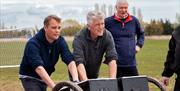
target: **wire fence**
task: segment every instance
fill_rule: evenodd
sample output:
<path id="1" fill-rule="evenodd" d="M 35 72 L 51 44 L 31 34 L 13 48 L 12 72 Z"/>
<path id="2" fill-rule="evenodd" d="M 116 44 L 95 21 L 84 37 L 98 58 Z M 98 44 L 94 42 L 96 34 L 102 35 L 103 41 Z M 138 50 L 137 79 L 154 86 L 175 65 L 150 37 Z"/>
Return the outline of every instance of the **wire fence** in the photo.
<path id="1" fill-rule="evenodd" d="M 30 38 L 38 31 L 34 28 L 14 28 L 10 29 L 0 29 L 0 68 L 6 68 L 15 67 L 19 67 L 19 65 L 21 61 L 25 45 L 25 44 L 29 38 Z"/>
<path id="2" fill-rule="evenodd" d="M 6 68 L 15 67 L 19 67 L 19 65 L 21 61 L 24 49 L 25 44 L 28 39 L 22 38 L 14 38 L 2 39 L 1 37 L 0 42 L 0 68 Z"/>

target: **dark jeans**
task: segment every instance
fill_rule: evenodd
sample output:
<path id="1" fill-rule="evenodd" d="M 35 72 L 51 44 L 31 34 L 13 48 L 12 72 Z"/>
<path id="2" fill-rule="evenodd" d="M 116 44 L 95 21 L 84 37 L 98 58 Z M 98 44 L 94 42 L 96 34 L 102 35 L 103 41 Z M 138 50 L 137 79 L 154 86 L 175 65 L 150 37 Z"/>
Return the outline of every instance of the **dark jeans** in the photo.
<path id="1" fill-rule="evenodd" d="M 136 67 L 117 67 L 117 75 L 116 76 L 117 78 L 125 76 L 138 76 L 138 74 L 139 76 L 138 71 Z"/>
<path id="2" fill-rule="evenodd" d="M 180 77 L 177 77 L 175 83 L 174 91 L 180 91 Z"/>
<path id="3" fill-rule="evenodd" d="M 43 82 L 35 79 L 27 78 L 20 78 L 21 81 L 24 89 L 26 91 L 46 91 L 47 85 Z"/>

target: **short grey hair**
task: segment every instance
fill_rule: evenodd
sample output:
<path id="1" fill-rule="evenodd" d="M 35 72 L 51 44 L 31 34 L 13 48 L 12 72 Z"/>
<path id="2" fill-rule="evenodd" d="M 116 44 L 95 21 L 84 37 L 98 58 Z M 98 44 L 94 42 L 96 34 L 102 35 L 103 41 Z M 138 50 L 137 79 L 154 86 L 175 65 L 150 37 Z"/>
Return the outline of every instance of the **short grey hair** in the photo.
<path id="1" fill-rule="evenodd" d="M 105 14 L 99 11 L 90 11 L 89 13 L 88 11 L 87 18 L 87 24 L 90 24 L 92 21 L 94 17 L 96 17 L 100 19 L 104 19 L 105 16 L 103 15 Z"/>
<path id="2" fill-rule="evenodd" d="M 116 5 L 120 4 L 124 4 L 124 3 L 128 4 L 128 1 L 126 0 L 117 0 L 116 3 Z"/>

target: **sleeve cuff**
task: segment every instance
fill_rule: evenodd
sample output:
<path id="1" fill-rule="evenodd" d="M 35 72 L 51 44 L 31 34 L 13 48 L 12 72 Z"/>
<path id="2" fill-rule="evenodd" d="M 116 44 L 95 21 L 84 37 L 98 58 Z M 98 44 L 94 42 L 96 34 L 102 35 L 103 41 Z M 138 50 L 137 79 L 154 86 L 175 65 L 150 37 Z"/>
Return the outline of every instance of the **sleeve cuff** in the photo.
<path id="1" fill-rule="evenodd" d="M 44 65 L 42 64 L 34 64 L 36 65 L 32 65 L 32 67 L 34 70 L 39 66 L 43 66 L 44 68 Z"/>
<path id="2" fill-rule="evenodd" d="M 83 62 L 78 61 L 77 63 L 76 61 L 76 66 L 80 65 L 78 64 L 83 64 Z"/>
<path id="3" fill-rule="evenodd" d="M 143 45 L 139 43 L 135 44 L 141 48 L 143 47 Z"/>
<path id="4" fill-rule="evenodd" d="M 107 58 L 106 61 L 105 59 L 103 63 L 105 64 L 109 64 L 109 62 L 111 62 L 113 60 L 117 60 L 117 58 L 113 57 L 111 58 Z"/>
<path id="5" fill-rule="evenodd" d="M 162 74 L 162 76 L 171 77 L 172 76 L 174 72 L 173 72 L 170 70 L 164 70 Z"/>
<path id="6" fill-rule="evenodd" d="M 62 59 L 65 64 L 67 65 L 74 60 L 74 57 L 71 55 L 65 59 Z"/>

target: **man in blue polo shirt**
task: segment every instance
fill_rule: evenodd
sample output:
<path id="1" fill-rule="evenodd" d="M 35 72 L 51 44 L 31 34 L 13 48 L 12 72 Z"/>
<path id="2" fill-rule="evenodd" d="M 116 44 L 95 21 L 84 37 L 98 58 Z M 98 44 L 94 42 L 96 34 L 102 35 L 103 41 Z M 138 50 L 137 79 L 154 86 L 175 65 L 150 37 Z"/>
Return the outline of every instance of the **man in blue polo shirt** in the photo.
<path id="1" fill-rule="evenodd" d="M 62 61 L 68 65 L 68 68 L 72 76 L 73 80 L 78 80 L 78 78 L 77 69 L 74 60 L 73 62 L 74 59 L 68 48 L 68 46 L 63 37 L 61 35 L 60 37 L 61 20 L 60 18 L 54 15 L 49 15 L 51 16 L 47 16 L 44 21 L 44 27 L 32 38 L 27 42 L 24 52 L 24 57 L 23 55 L 22 61 L 20 65 L 20 69 L 19 73 L 20 75 L 20 79 L 25 90 L 26 91 L 46 91 L 47 86 L 51 88 L 52 88 L 56 85 L 55 84 L 51 78 L 50 79 L 50 75 L 55 71 L 55 65 L 57 62 L 59 58 L 59 55 L 61 55 L 62 59 Z"/>
<path id="2" fill-rule="evenodd" d="M 137 18 L 133 16 L 128 13 L 128 2 L 125 0 L 117 0 L 116 5 L 116 12 L 114 15 L 109 17 L 105 19 L 105 25 L 106 29 L 110 31 L 114 39 L 116 50 L 118 54 L 117 71 L 117 77 L 128 76 L 137 76 L 138 74 L 138 72 L 136 66 L 136 58 L 135 56 L 138 51 L 140 51 L 140 47 L 141 49 L 144 43 L 144 31 L 143 31 Z"/>

